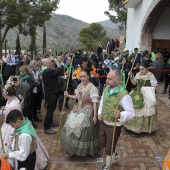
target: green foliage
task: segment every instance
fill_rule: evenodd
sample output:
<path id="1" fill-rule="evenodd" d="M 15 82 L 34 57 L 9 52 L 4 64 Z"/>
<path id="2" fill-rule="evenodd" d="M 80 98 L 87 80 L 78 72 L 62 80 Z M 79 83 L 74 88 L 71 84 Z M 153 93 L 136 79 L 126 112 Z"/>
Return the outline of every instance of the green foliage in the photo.
<path id="1" fill-rule="evenodd" d="M 51 15 L 51 12 L 55 10 L 56 9 L 59 2 L 59 0 L 1 0 L 0 3 L 0 57 L 1 59 L 2 47 L 3 43 L 8 32 L 11 28 L 19 26 L 18 27 L 21 34 L 22 32 L 25 36 L 26 35 L 30 33 L 29 29 L 32 25 L 36 26 L 39 25 L 43 25 L 45 21 L 50 19 Z M 2 29 L 4 29 L 3 35 L 2 33 Z"/>
<path id="2" fill-rule="evenodd" d="M 127 13 L 127 9 L 125 7 L 124 1 L 122 0 L 108 0 L 109 2 L 109 11 L 105 11 L 105 13 L 108 17 L 109 15 L 110 20 L 114 23 L 116 23 L 120 22 L 121 24 L 121 26 L 119 28 L 120 30 L 125 29 L 126 31 L 126 27 Z M 115 15 L 111 15 L 110 11 L 115 12 Z"/>
<path id="3" fill-rule="evenodd" d="M 100 24 L 93 23 L 89 25 L 91 26 L 89 27 L 83 28 L 80 32 L 79 34 L 80 40 L 84 46 L 88 49 L 90 49 L 98 46 L 98 43 L 101 42 L 106 39 L 106 33 L 107 33 L 104 29 Z"/>
<path id="4" fill-rule="evenodd" d="M 16 44 L 16 51 L 18 54 L 19 55 L 20 55 L 21 47 L 20 48 L 20 43 L 19 34 L 17 35 Z"/>

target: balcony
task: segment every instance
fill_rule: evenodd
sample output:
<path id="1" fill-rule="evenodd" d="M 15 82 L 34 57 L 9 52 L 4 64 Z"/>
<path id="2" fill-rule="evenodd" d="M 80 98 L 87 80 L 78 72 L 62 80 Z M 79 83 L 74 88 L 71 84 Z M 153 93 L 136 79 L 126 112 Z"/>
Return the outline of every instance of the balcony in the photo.
<path id="1" fill-rule="evenodd" d="M 141 4 L 142 0 L 124 0 L 125 4 L 125 7 L 128 8 L 136 8 L 139 4 L 140 2 Z"/>

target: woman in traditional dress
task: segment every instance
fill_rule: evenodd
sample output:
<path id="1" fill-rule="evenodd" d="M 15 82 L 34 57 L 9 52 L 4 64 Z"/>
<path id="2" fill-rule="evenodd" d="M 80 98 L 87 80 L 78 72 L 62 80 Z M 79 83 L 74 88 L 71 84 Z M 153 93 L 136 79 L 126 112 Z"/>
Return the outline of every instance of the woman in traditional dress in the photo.
<path id="1" fill-rule="evenodd" d="M 7 100 L 7 102 L 5 108 L 6 109 L 0 110 L 0 115 L 5 115 L 5 118 L 10 111 L 16 109 L 20 111 L 21 111 L 21 108 L 19 99 L 16 97 L 15 96 L 15 88 L 9 84 L 7 84 L 3 90 L 3 95 Z M 36 138 L 37 147 L 36 152 L 36 163 L 35 170 L 37 170 L 44 169 L 46 166 L 49 159 L 48 151 L 47 150 L 44 145 L 36 133 L 35 139 Z M 5 152 L 11 152 L 12 148 L 11 149 L 11 144 L 12 142 L 14 129 L 8 124 L 5 123 L 5 120 L 4 122 L 1 129 L 2 132 L 2 136 L 4 144 Z M 13 168 L 17 170 L 17 165 L 13 159 L 8 159 L 7 161 L 10 163 Z M 0 151 L 2 154 L 2 145 L 0 142 Z"/>
<path id="2" fill-rule="evenodd" d="M 8 100 L 7 101 L 5 108 L 0 110 L 0 115 L 4 115 L 5 116 L 5 120 L 7 115 L 12 109 L 16 109 L 21 111 L 21 108 L 19 99 L 16 97 L 15 96 L 15 89 L 11 85 L 7 84 L 3 90 L 3 97 Z M 11 144 L 13 137 L 11 135 L 13 134 L 14 130 L 11 126 L 5 123 L 5 121 L 3 122 L 1 129 L 2 137 L 4 144 L 4 148 L 5 152 L 10 152 L 12 148 L 11 149 Z M 13 159 L 7 159 L 7 160 L 11 165 L 14 169 L 15 167 L 15 163 Z M 0 151 L 2 154 L 2 145 L 0 142 Z"/>
<path id="3" fill-rule="evenodd" d="M 131 81 L 133 85 L 137 85 L 136 89 L 131 93 L 132 101 L 133 99 L 133 104 L 135 111 L 135 117 L 132 119 L 126 122 L 124 125 L 126 128 L 136 133 L 147 132 L 145 133 L 150 133 L 156 131 L 157 127 L 157 117 L 156 102 L 155 89 L 158 84 L 157 85 L 157 81 L 153 74 L 154 73 L 149 72 L 148 70 L 149 64 L 148 66 L 147 62 L 142 62 L 139 68 L 140 72 L 138 72 L 134 78 L 131 73 Z"/>
<path id="4" fill-rule="evenodd" d="M 60 144 L 62 147 L 66 152 L 65 157 L 69 157 L 74 154 L 80 156 L 93 155 L 97 153 L 99 148 L 98 147 L 98 141 L 99 127 L 97 121 L 97 111 L 98 95 L 98 91 L 96 87 L 89 81 L 90 73 L 88 69 L 85 69 L 81 71 L 80 76 L 81 83 L 78 86 L 76 90 L 76 95 L 70 95 L 69 96 L 67 92 L 63 93 L 68 97 L 74 99 L 78 99 L 78 105 L 74 106 L 73 110 L 68 114 L 67 119 L 62 131 L 60 138 Z"/>

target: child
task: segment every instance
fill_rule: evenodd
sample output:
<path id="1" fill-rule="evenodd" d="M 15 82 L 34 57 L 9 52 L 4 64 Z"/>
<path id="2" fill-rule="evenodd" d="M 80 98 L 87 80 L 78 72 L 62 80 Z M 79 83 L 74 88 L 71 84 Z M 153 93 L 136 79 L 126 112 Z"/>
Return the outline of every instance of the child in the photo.
<path id="1" fill-rule="evenodd" d="M 9 124 L 15 129 L 14 134 L 14 139 L 12 144 L 13 152 L 5 152 L 7 153 L 3 154 L 2 155 L 3 158 L 7 158 L 14 159 L 18 161 L 18 169 L 24 168 L 30 170 L 34 170 L 35 166 L 36 158 L 36 146 L 35 135 L 35 131 L 31 123 L 28 119 L 29 118 L 24 118 L 22 114 L 19 110 L 13 110 L 9 112 L 6 119 L 6 123 Z"/>

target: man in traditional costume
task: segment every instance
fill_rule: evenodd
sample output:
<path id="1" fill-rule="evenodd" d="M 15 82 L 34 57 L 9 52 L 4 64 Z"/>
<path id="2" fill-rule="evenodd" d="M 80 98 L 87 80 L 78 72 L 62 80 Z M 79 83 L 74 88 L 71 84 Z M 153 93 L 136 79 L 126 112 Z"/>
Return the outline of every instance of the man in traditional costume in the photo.
<path id="1" fill-rule="evenodd" d="M 99 139 L 99 146 L 102 148 L 106 148 L 106 163 L 103 167 L 103 170 L 109 170 L 110 166 L 120 161 L 120 156 L 119 158 L 115 150 L 115 147 L 117 143 L 119 137 L 121 133 L 122 125 L 124 122 L 134 117 L 135 113 L 133 107 L 132 99 L 124 87 L 124 82 L 122 85 L 121 82 L 121 75 L 119 71 L 117 70 L 112 70 L 112 71 L 108 73 L 106 82 L 108 86 L 105 89 L 101 99 L 99 108 L 98 113 L 98 118 L 101 122 L 100 128 Z M 111 150 L 113 134 L 113 128 L 116 124 L 116 128 L 114 138 L 113 153 Z M 114 124 L 115 120 L 116 118 L 116 123 Z M 112 156 L 112 161 L 111 158 L 111 154 Z"/>

